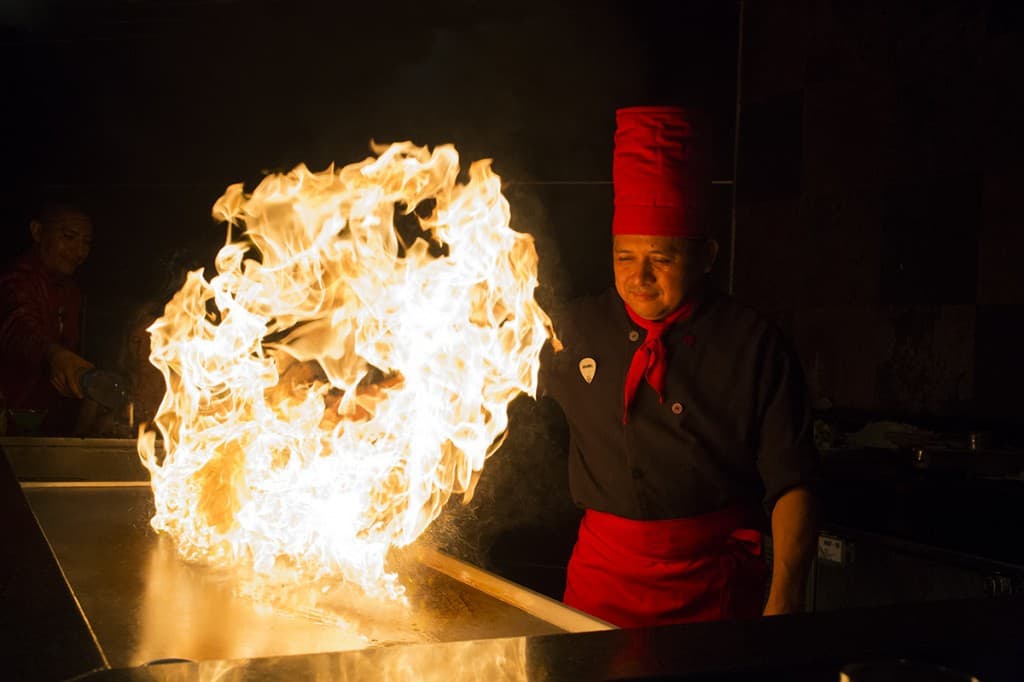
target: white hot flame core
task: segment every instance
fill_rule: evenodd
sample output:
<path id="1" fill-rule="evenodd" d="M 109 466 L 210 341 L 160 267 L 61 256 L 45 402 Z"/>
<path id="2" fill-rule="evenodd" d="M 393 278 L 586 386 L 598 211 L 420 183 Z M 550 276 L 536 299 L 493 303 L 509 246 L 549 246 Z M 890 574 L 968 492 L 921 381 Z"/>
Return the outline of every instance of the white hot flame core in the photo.
<path id="1" fill-rule="evenodd" d="M 540 351 L 550 332 L 550 320 L 533 298 L 537 283 L 537 256 L 531 236 L 511 230 L 509 206 L 487 161 L 472 164 L 467 185 L 458 183 L 458 152 L 450 145 L 429 150 L 407 142 L 374 149 L 380 156 L 315 174 L 301 165 L 288 174 L 267 176 L 249 197 L 235 184 L 214 205 L 214 215 L 244 228 L 244 240 L 227 242 L 216 258 L 217 274 L 207 281 L 202 271 L 192 272 L 151 329 L 151 362 L 162 372 L 168 388 L 155 420 L 167 455 L 156 457 L 154 431 L 140 433 L 140 454 L 151 475 L 156 508 L 152 526 L 171 535 L 183 556 L 225 566 L 250 566 L 263 575 L 282 565 L 309 578 L 335 577 L 362 587 L 368 594 L 401 597 L 402 587 L 385 565 L 388 549 L 409 544 L 435 519 L 452 493 L 465 493 L 506 432 L 508 402 L 521 393 L 535 393 Z M 448 254 L 438 256 L 422 238 L 404 247 L 394 225 L 395 207 L 416 207 L 426 200 L 437 201 L 431 216 L 419 220 L 425 232 L 446 246 Z"/>

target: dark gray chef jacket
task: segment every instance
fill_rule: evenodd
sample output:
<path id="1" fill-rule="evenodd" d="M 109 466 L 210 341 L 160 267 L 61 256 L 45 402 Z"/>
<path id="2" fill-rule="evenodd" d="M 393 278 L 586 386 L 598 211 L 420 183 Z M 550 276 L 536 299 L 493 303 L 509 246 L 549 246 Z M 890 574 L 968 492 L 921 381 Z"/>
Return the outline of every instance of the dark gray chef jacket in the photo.
<path id="1" fill-rule="evenodd" d="M 723 293 L 707 291 L 691 316 L 669 328 L 662 337 L 668 353 L 663 402 L 644 379 L 631 405 L 627 423 L 623 424 L 625 376 L 634 353 L 646 336 L 646 331 L 633 323 L 614 287 L 599 296 L 576 300 L 554 323 L 565 350 L 555 353 L 548 347 L 542 357 L 541 394 L 554 398 L 564 411 L 570 431 L 569 460 L 570 491 L 577 506 L 639 520 L 682 518 L 711 512 L 735 505 L 764 505 L 767 511 L 784 492 L 799 485 L 815 486 L 818 475 L 818 456 L 813 444 L 812 425 L 806 389 L 799 361 L 775 325 Z M 579 366 L 586 359 L 596 365 L 589 384 Z"/>

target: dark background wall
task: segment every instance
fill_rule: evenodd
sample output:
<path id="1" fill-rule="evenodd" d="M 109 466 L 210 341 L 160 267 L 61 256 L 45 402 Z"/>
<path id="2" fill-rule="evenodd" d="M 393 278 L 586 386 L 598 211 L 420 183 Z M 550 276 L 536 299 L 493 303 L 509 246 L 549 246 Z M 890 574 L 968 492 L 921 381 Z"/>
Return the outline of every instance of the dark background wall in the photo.
<path id="1" fill-rule="evenodd" d="M 867 3 L 837 0 L 755 1 L 744 3 L 740 136 L 737 183 L 735 293 L 778 318 L 796 339 L 817 405 L 864 415 L 929 419 L 941 425 L 1019 425 L 1024 415 L 1020 386 L 1024 377 L 1024 282 L 1020 257 L 1024 239 L 1018 203 L 1024 172 L 1024 144 L 1019 123 L 1024 97 L 1020 66 L 1024 61 L 1024 10 L 1010 0 Z"/>

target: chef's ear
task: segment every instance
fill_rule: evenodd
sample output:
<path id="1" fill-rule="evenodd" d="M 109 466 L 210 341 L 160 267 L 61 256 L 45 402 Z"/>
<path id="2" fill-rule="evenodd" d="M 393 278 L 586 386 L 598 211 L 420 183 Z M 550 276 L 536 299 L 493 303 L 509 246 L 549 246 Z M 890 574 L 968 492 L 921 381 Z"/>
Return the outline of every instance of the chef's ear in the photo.
<path id="1" fill-rule="evenodd" d="M 37 243 L 41 241 L 43 230 L 43 225 L 38 219 L 34 219 L 29 222 L 30 231 L 33 241 Z"/>
<path id="2" fill-rule="evenodd" d="M 713 239 L 709 239 L 704 242 L 704 272 L 708 273 L 712 270 L 713 266 L 716 261 L 719 251 L 719 243 Z"/>

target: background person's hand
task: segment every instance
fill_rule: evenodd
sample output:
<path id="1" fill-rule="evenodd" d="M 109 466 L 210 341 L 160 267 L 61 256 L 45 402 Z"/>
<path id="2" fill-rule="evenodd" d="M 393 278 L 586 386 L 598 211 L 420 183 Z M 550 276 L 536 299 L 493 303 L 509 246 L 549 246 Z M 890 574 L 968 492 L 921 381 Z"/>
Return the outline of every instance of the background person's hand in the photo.
<path id="1" fill-rule="evenodd" d="M 84 398 L 79 380 L 83 372 L 94 367 L 91 363 L 75 353 L 57 344 L 53 344 L 48 351 L 48 362 L 50 370 L 50 382 L 58 392 L 67 397 Z"/>

